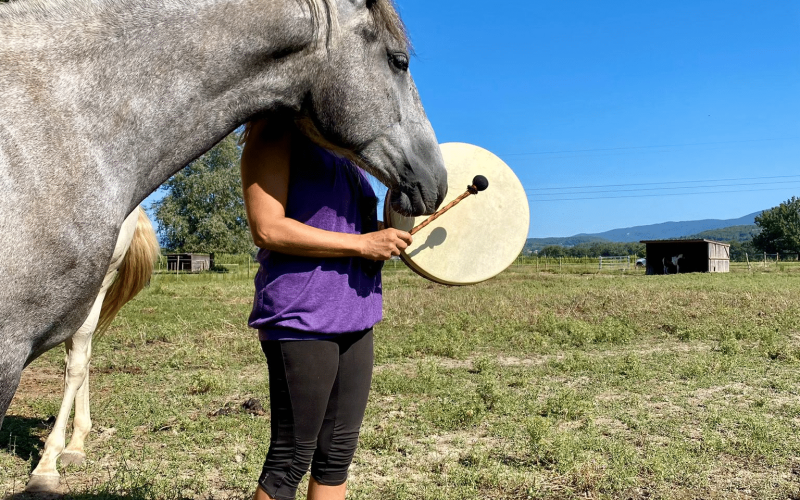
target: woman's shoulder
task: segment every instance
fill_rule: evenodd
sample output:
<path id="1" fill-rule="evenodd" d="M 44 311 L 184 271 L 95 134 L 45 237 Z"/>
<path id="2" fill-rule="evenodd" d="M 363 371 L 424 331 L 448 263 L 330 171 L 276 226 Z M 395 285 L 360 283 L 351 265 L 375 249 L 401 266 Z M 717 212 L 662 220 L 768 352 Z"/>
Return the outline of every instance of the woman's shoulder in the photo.
<path id="1" fill-rule="evenodd" d="M 292 137 L 292 159 L 301 162 L 307 162 L 327 164 L 332 164 L 336 162 L 336 155 L 312 141 L 312 140 L 296 131 Z"/>

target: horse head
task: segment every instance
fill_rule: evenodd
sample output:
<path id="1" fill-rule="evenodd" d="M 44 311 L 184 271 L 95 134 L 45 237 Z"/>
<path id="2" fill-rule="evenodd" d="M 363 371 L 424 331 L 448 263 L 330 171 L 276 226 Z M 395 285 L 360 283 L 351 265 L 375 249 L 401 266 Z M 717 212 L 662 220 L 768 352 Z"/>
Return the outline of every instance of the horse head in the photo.
<path id="1" fill-rule="evenodd" d="M 315 76 L 302 110 L 301 128 L 313 139 L 332 149 L 353 154 L 347 155 L 391 189 L 391 207 L 397 212 L 408 215 L 420 215 L 434 212 L 447 193 L 447 178 L 443 160 L 434 131 L 425 113 L 409 69 L 410 47 L 403 25 L 390 0 L 329 0 L 328 7 L 329 30 L 326 44 L 319 50 L 322 54 L 319 71 Z"/>

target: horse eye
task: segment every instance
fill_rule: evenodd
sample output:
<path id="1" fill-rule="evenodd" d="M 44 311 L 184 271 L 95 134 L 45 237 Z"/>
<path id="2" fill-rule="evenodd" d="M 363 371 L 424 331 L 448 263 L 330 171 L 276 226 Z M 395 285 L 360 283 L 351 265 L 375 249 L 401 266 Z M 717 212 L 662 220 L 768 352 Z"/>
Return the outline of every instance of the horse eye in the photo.
<path id="1" fill-rule="evenodd" d="M 390 64 L 400 71 L 407 71 L 409 66 L 409 59 L 407 54 L 399 52 L 389 54 L 389 60 Z"/>

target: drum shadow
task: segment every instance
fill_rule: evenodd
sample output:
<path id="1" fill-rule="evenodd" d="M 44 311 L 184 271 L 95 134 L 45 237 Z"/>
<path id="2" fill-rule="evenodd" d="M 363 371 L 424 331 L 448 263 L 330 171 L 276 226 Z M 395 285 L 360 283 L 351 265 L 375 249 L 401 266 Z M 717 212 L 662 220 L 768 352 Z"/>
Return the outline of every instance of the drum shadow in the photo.
<path id="1" fill-rule="evenodd" d="M 443 243 L 447 237 L 447 232 L 443 227 L 438 227 L 431 232 L 426 240 L 424 244 L 418 247 L 412 252 L 408 254 L 408 257 L 413 258 L 420 252 L 426 249 L 431 249 Z"/>

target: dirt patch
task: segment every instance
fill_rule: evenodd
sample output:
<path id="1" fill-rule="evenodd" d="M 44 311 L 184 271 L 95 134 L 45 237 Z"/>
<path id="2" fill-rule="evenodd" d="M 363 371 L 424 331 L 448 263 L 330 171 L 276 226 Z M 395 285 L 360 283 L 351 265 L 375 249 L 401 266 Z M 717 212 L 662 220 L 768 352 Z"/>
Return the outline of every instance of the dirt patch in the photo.
<path id="1" fill-rule="evenodd" d="M 565 357 L 562 355 L 554 355 L 550 356 L 546 355 L 542 355 L 535 358 L 522 358 L 510 356 L 500 356 L 496 359 L 501 366 L 540 366 L 551 360 L 560 360 Z"/>
<path id="2" fill-rule="evenodd" d="M 614 434 L 618 433 L 627 432 L 630 430 L 626 424 L 619 420 L 612 418 L 604 417 L 601 417 L 593 419 L 593 424 L 603 431 L 607 431 Z"/>
<path id="3" fill-rule="evenodd" d="M 105 366 L 94 368 L 92 371 L 99 374 L 105 374 L 120 373 L 132 375 L 140 375 L 144 373 L 144 369 L 138 366 L 119 366 L 111 365 L 109 366 Z"/>
<path id="4" fill-rule="evenodd" d="M 21 407 L 29 408 L 32 403 L 39 400 L 63 394 L 63 385 L 64 375 L 63 371 L 54 367 L 43 365 L 31 367 L 23 371 L 19 386 L 9 408 L 9 413 L 12 414 Z"/>

